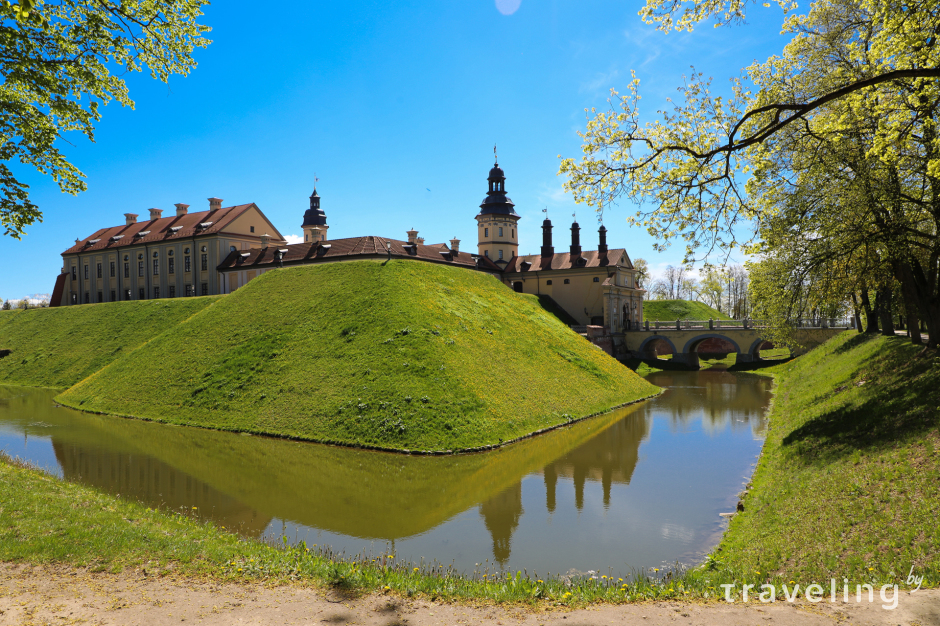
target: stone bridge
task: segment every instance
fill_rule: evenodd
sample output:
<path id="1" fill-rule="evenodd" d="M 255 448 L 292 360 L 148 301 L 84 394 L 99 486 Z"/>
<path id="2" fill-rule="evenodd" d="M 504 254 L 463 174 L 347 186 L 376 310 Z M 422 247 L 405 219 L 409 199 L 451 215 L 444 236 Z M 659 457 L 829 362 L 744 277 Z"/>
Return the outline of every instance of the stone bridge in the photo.
<path id="1" fill-rule="evenodd" d="M 684 364 L 693 369 L 698 369 L 700 355 L 707 358 L 723 358 L 732 352 L 737 354 L 736 363 L 758 361 L 761 350 L 771 349 L 775 346 L 762 335 L 767 326 L 756 320 L 721 321 L 717 320 L 678 320 L 674 322 L 646 322 L 634 329 L 619 333 L 610 333 L 601 327 L 584 327 L 583 333 L 590 340 L 612 354 L 621 358 L 653 359 L 671 353 L 673 362 Z M 796 324 L 795 339 L 803 347 L 790 350 L 793 357 L 802 354 L 852 326 L 837 323 L 833 320 L 799 320 Z"/>

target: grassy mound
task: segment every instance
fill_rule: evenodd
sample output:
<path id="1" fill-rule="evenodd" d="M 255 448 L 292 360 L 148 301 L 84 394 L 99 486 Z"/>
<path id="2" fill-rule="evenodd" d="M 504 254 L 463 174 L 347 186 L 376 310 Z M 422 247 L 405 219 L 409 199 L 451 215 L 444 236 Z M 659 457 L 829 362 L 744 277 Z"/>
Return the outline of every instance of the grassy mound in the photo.
<path id="1" fill-rule="evenodd" d="M 800 358 L 766 370 L 777 377 L 769 431 L 743 512 L 734 518 L 715 556 L 719 562 L 737 571 L 759 571 L 764 576 L 805 581 L 848 577 L 850 581 L 883 580 L 903 582 L 911 567 L 931 585 L 936 585 L 940 564 L 940 465 L 937 461 L 940 444 L 940 394 L 940 364 L 936 358 L 913 358 L 919 349 L 903 339 L 844 332 Z"/>
<path id="2" fill-rule="evenodd" d="M 691 319 L 698 320 L 716 319 L 721 320 L 730 320 L 730 317 L 700 302 L 681 300 L 645 300 L 643 304 L 643 321 L 670 321 Z"/>
<path id="3" fill-rule="evenodd" d="M 576 334 L 540 306 L 535 296 L 514 293 L 490 276 L 464 269 L 407 261 L 378 262 L 366 261 L 291 268 L 267 273 L 76 385 L 57 398 L 64 404 L 81 409 L 187 425 L 394 449 L 456 450 L 496 444 L 654 394 L 656 389 Z"/>
<path id="4" fill-rule="evenodd" d="M 12 351 L 0 360 L 0 383 L 44 387 L 69 387 L 100 369 L 121 355 L 132 351 L 153 337 L 174 326 L 217 300 L 218 296 L 145 301 L 135 301 L 53 308 L 7 311 L 0 312 L 0 349 Z"/>

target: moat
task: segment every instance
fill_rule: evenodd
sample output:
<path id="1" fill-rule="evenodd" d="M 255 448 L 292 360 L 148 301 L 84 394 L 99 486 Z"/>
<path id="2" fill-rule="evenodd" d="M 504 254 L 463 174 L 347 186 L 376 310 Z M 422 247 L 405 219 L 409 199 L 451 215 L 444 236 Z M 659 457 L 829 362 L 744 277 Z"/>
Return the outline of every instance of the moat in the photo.
<path id="1" fill-rule="evenodd" d="M 54 404 L 55 391 L 0 386 L 0 449 L 52 473 L 155 506 L 193 512 L 252 538 L 303 540 L 349 554 L 392 550 L 398 560 L 451 562 L 461 571 L 496 567 L 548 574 L 594 570 L 626 574 L 637 568 L 696 562 L 718 542 L 725 523 L 718 513 L 732 511 L 760 453 L 771 386 L 770 378 L 720 370 L 691 372 L 656 372 L 647 380 L 667 390 L 660 397 L 489 453 L 438 457 L 407 456 L 150 423 L 144 421 L 83 414 Z"/>

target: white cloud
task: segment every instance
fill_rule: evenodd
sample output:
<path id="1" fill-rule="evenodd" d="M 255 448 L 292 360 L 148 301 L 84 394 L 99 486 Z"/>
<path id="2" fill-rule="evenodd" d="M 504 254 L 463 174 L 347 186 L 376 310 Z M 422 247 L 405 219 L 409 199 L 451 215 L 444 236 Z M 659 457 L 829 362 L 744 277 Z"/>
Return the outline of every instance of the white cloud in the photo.
<path id="1" fill-rule="evenodd" d="M 286 235 L 285 238 L 288 244 L 294 244 L 301 243 L 305 240 L 302 235 Z"/>
<path id="2" fill-rule="evenodd" d="M 592 79 L 581 84 L 579 88 L 580 92 L 594 93 L 600 91 L 607 92 L 610 88 L 615 87 L 614 80 L 619 75 L 619 70 L 615 68 L 605 73 L 599 73 Z"/>

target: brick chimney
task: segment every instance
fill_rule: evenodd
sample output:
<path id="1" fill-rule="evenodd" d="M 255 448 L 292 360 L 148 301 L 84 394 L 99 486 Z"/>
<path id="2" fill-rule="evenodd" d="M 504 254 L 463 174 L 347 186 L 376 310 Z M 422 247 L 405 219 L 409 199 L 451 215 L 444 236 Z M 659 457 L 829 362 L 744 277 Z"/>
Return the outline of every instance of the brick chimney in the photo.
<path id="1" fill-rule="evenodd" d="M 457 253 L 459 252 L 459 248 L 460 240 L 455 238 L 450 240 L 450 247 L 452 251 L 452 252 Z"/>
<path id="2" fill-rule="evenodd" d="M 267 248 L 269 244 L 270 238 L 270 236 L 266 233 L 260 236 L 261 243 L 261 249 L 263 250 Z"/>
<path id="3" fill-rule="evenodd" d="M 570 257 L 574 259 L 581 256 L 580 234 L 580 228 L 578 222 L 573 222 L 571 228 L 571 236 Z"/>
<path id="4" fill-rule="evenodd" d="M 180 203 L 175 204 L 177 217 L 182 216 L 188 213 L 189 204 Z"/>
<path id="5" fill-rule="evenodd" d="M 212 197 L 208 199 L 210 207 L 210 211 L 220 210 L 222 208 L 222 204 L 223 200 L 220 198 Z"/>
<path id="6" fill-rule="evenodd" d="M 417 243 L 417 235 L 418 231 L 413 229 L 406 231 L 408 236 L 408 243 L 413 244 Z"/>
<path id="7" fill-rule="evenodd" d="M 161 218 L 162 214 L 162 209 L 152 208 L 150 209 L 149 210 L 150 216 L 150 220 L 157 220 Z"/>
<path id="8" fill-rule="evenodd" d="M 547 217 L 543 222 L 542 228 L 543 232 L 543 243 L 541 249 L 541 257 L 552 257 L 554 254 L 554 249 L 552 243 L 552 223 Z"/>
<path id="9" fill-rule="evenodd" d="M 600 256 L 606 256 L 608 249 L 606 238 L 607 229 L 602 224 L 599 229 L 599 241 L 598 252 Z"/>
<path id="10" fill-rule="evenodd" d="M 126 220 L 126 225 L 131 225 L 136 223 L 137 222 L 138 214 L 129 213 L 125 213 L 124 215 Z"/>

